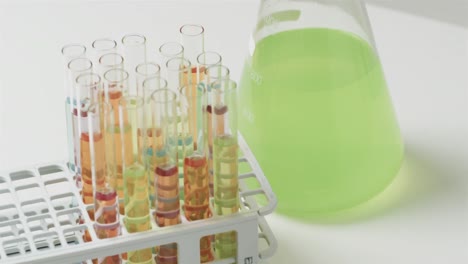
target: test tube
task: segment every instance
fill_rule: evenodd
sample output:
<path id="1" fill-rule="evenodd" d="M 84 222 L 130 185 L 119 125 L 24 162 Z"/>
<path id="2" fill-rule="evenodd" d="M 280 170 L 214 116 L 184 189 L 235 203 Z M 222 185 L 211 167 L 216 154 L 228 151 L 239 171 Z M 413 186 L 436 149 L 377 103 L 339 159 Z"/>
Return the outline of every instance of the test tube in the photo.
<path id="1" fill-rule="evenodd" d="M 107 128 L 107 132 L 113 134 L 114 141 L 116 152 L 115 156 L 116 168 L 116 187 L 118 195 L 120 199 L 124 198 L 123 167 L 124 162 L 128 163 L 132 160 L 132 156 L 131 152 L 122 153 L 123 144 L 129 143 L 121 139 L 123 136 L 129 134 L 130 128 L 126 114 L 126 111 L 121 118 L 118 110 L 114 110 L 114 125 Z M 120 103 L 123 95 L 127 93 L 128 83 L 128 73 L 122 69 L 111 69 L 104 73 L 104 88 L 102 93 L 104 98 L 103 102 L 109 103 L 113 109 L 119 109 Z M 125 213 L 123 204 L 121 202 L 120 207 L 120 212 L 122 215 Z M 120 126 L 123 125 L 123 128 Z"/>
<path id="2" fill-rule="evenodd" d="M 184 48 L 180 43 L 176 42 L 166 42 L 159 47 L 159 53 L 158 57 L 163 66 L 161 70 L 161 76 L 167 77 L 167 74 L 166 65 L 169 59 L 176 58 L 183 58 L 184 52 Z"/>
<path id="3" fill-rule="evenodd" d="M 203 131 L 206 120 L 206 102 L 205 89 L 200 87 L 193 92 L 191 85 L 181 87 L 181 96 L 180 101 L 182 112 L 182 119 L 186 119 L 192 112 L 196 112 L 196 119 L 192 120 L 188 119 L 188 125 L 186 130 L 182 131 L 183 137 L 189 137 L 193 140 L 185 140 L 186 144 L 184 148 L 184 210 L 185 216 L 188 221 L 192 221 L 204 219 L 211 217 L 209 185 L 209 177 L 207 159 L 208 154 L 206 140 L 206 135 Z M 200 239 L 200 254 L 202 263 L 209 262 L 214 259 L 211 243 L 211 236 L 207 236 Z"/>
<path id="4" fill-rule="evenodd" d="M 180 223 L 179 179 L 178 174 L 178 157 L 177 150 L 178 142 L 177 122 L 178 116 L 176 107 L 177 103 L 177 94 L 173 91 L 169 89 L 160 89 L 152 94 L 153 112 L 153 126 L 160 132 L 161 140 L 157 141 L 153 137 L 153 144 L 154 152 L 166 156 L 162 162 L 156 165 L 155 172 L 155 188 L 156 192 L 155 197 L 155 216 L 156 224 L 161 227 L 175 225 Z M 177 244 L 173 243 L 160 246 L 158 255 L 156 259 L 158 264 L 167 263 L 177 263 Z"/>
<path id="5" fill-rule="evenodd" d="M 78 100 L 76 90 L 76 79 L 80 74 L 92 72 L 92 63 L 89 59 L 85 58 L 76 58 L 71 60 L 68 64 L 68 73 L 69 77 L 72 81 L 70 93 L 71 113 L 72 117 L 73 135 L 73 141 L 75 157 L 75 161 L 76 183 L 79 189 L 81 186 L 81 161 L 80 140 L 80 136 L 81 131 L 80 126 L 81 125 L 79 112 L 80 112 L 81 105 Z"/>
<path id="6" fill-rule="evenodd" d="M 229 80 L 230 76 L 230 70 L 225 66 L 221 64 L 217 64 L 209 66 L 205 69 L 204 82 L 207 89 L 207 126 L 206 128 L 208 147 L 210 153 L 208 163 L 209 170 L 210 176 L 210 193 L 212 197 L 213 195 L 214 189 L 213 185 L 214 181 L 213 172 L 213 139 L 212 102 L 212 90 L 209 84 L 211 84 L 219 80 Z"/>
<path id="7" fill-rule="evenodd" d="M 73 89 L 72 89 L 74 80 L 70 78 L 69 70 L 68 69 L 68 65 L 71 60 L 76 58 L 85 57 L 86 51 L 86 47 L 80 44 L 70 44 L 64 46 L 61 51 L 64 63 L 64 80 L 65 102 L 65 110 L 67 131 L 68 161 L 67 165 L 71 173 L 76 173 L 75 158 L 75 150 L 73 132 L 74 134 L 73 125 L 73 119 L 72 108 L 71 104 L 73 96 Z"/>
<path id="8" fill-rule="evenodd" d="M 219 79 L 211 85 L 212 90 L 213 114 L 213 136 L 214 134 L 213 153 L 214 181 L 214 207 L 216 215 L 227 215 L 239 212 L 238 156 L 237 121 L 237 94 L 236 83 L 231 80 L 224 81 Z M 237 253 L 237 235 L 235 231 L 215 234 L 215 245 L 216 253 L 219 258 L 224 258 L 235 257 Z"/>
<path id="9" fill-rule="evenodd" d="M 177 94 L 181 93 L 180 92 L 180 88 L 184 86 L 192 84 L 191 76 L 192 77 L 190 70 L 191 68 L 191 62 L 183 58 L 172 58 L 167 62 L 168 80 L 168 88 L 172 90 Z M 182 163 L 183 161 L 183 151 L 184 145 L 183 138 L 179 136 L 178 143 L 178 154 L 179 162 Z M 178 119 L 178 131 L 180 132 L 182 131 L 182 127 L 185 123 L 181 119 L 180 111 L 180 107 L 177 105 Z M 191 138 L 185 138 L 189 140 Z"/>
<path id="10" fill-rule="evenodd" d="M 82 73 L 76 79 L 76 98 L 79 103 L 78 104 L 74 115 L 79 116 L 80 130 L 81 175 L 82 183 L 82 199 L 85 204 L 93 204 L 94 190 L 91 163 L 91 155 L 95 154 L 99 156 L 104 156 L 104 141 L 102 136 L 96 134 L 94 138 L 97 153 L 93 153 L 90 149 L 90 135 L 94 132 L 93 127 L 88 126 L 89 113 L 87 108 L 92 104 L 98 102 L 97 97 L 98 93 L 101 89 L 101 80 L 100 76 L 94 73 Z M 92 211 L 88 211 L 91 219 L 94 219 L 94 214 Z M 103 179 L 102 177 L 104 172 L 102 170 L 99 175 L 99 179 Z M 98 126 L 100 129 L 99 122 L 100 118 L 96 117 Z M 96 182 L 101 182 L 100 180 Z"/>
<path id="11" fill-rule="evenodd" d="M 196 64 L 198 55 L 204 52 L 204 29 L 201 25 L 189 24 L 181 26 L 180 30 L 181 42 L 184 47 L 184 57 L 192 63 L 191 74 L 192 72 L 192 84 L 195 85 L 201 80 L 200 72 Z"/>
<path id="12" fill-rule="evenodd" d="M 143 81 L 143 86 L 145 97 L 145 112 L 146 126 L 147 130 L 146 134 L 147 138 L 148 136 L 147 145 L 145 149 L 146 159 L 149 166 L 150 171 L 153 172 L 155 171 L 157 164 L 161 164 L 165 162 L 166 157 L 165 153 L 162 148 L 162 139 L 161 130 L 153 125 L 153 117 L 151 96 L 154 92 L 158 90 L 167 88 L 167 81 L 160 77 L 156 76 L 152 76 Z M 154 195 L 155 191 L 154 186 L 154 174 L 149 174 L 149 195 L 152 208 L 154 209 Z"/>
<path id="13" fill-rule="evenodd" d="M 194 24 L 186 24 L 181 26 L 179 31 L 180 33 L 181 42 L 184 47 L 184 58 L 191 62 L 190 77 L 188 84 L 191 84 L 192 93 L 194 93 L 198 84 L 203 78 L 201 70 L 198 66 L 197 61 L 197 57 L 202 53 L 204 53 L 204 30 L 203 26 Z M 192 111 L 190 114 L 189 119 L 193 122 L 197 119 L 196 112 Z M 196 106 L 197 102 L 194 101 L 190 103 Z M 196 101 L 196 97 L 192 97 L 191 99 Z"/>
<path id="14" fill-rule="evenodd" d="M 94 41 L 93 40 L 92 47 L 93 55 L 92 59 L 94 64 L 97 65 L 99 64 L 99 60 L 102 55 L 109 53 L 115 53 L 117 49 L 117 43 L 115 40 L 107 38 L 101 38 Z"/>
<path id="15" fill-rule="evenodd" d="M 93 186 L 94 180 L 91 171 L 91 155 L 93 154 L 90 149 L 89 128 L 87 122 L 88 114 L 86 111 L 90 104 L 96 102 L 96 98 L 97 92 L 100 88 L 101 82 L 99 75 L 87 72 L 79 75 L 75 81 L 75 94 L 74 98 L 77 103 L 73 111 L 73 115 L 78 124 L 78 134 L 80 154 L 80 174 L 79 172 L 82 201 L 86 204 L 93 204 Z M 88 230 L 86 230 L 83 237 L 85 241 L 92 241 Z M 88 212 L 89 217 L 94 221 L 94 212 L 91 208 Z M 80 219 L 80 221 L 84 221 L 84 219 Z"/>
<path id="16" fill-rule="evenodd" d="M 153 62 L 146 62 L 140 64 L 136 66 L 135 70 L 138 96 L 141 96 L 145 98 L 145 102 L 147 101 L 146 98 L 150 98 L 150 94 L 146 93 L 146 92 L 143 86 L 143 82 L 148 78 L 153 77 L 159 77 L 160 75 L 160 71 L 161 69 L 159 65 Z"/>
<path id="17" fill-rule="evenodd" d="M 146 137 L 138 134 L 138 131 L 145 131 L 144 108 L 144 101 L 142 97 L 134 96 L 128 96 L 122 98 L 119 103 L 119 125 L 120 131 L 126 131 L 120 134 L 122 145 L 122 155 L 128 157 L 123 163 L 124 194 L 125 216 L 125 225 L 128 232 L 133 233 L 146 231 L 151 229 L 150 208 L 148 196 L 148 173 L 147 166 L 145 165 L 143 148 L 145 145 Z M 152 263 L 152 249 L 149 248 L 128 252 L 127 256 L 129 263 Z"/>
<path id="18" fill-rule="evenodd" d="M 82 137 L 83 149 L 89 150 L 89 156 L 83 160 L 83 169 L 86 162 L 90 164 L 94 194 L 94 217 L 95 221 L 94 226 L 98 238 L 103 239 L 119 236 L 121 232 L 119 216 L 118 202 L 118 197 L 115 188 L 115 167 L 113 143 L 113 137 L 105 133 L 107 127 L 113 123 L 113 118 L 112 107 L 108 104 L 93 103 L 85 110 L 87 122 L 87 132 L 82 133 Z M 119 254 L 111 256 L 101 257 L 95 260 L 98 264 L 117 263 L 121 263 L 121 258 Z"/>
<path id="19" fill-rule="evenodd" d="M 130 77 L 129 82 L 129 94 L 133 96 L 138 95 L 138 87 L 136 73 L 134 72 L 137 66 L 142 63 L 146 63 L 146 37 L 142 35 L 136 34 L 127 34 L 122 39 L 123 49 L 123 53 L 126 60 L 125 63 L 125 68 L 129 70 Z"/>

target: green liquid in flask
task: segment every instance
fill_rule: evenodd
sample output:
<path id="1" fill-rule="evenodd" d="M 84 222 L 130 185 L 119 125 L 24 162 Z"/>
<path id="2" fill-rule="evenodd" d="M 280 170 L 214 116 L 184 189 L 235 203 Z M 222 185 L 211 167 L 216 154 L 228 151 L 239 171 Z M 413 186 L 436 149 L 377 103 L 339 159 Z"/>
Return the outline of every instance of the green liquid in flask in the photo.
<path id="1" fill-rule="evenodd" d="M 278 198 L 277 212 L 296 217 L 309 218 L 356 205 L 378 194 L 392 181 L 399 169 L 403 155 L 403 147 L 399 130 L 379 60 L 374 50 L 367 42 L 352 34 L 332 29 L 317 28 L 287 31 L 268 36 L 256 44 L 254 54 L 246 64 L 240 86 L 240 129 L 264 171 Z"/>

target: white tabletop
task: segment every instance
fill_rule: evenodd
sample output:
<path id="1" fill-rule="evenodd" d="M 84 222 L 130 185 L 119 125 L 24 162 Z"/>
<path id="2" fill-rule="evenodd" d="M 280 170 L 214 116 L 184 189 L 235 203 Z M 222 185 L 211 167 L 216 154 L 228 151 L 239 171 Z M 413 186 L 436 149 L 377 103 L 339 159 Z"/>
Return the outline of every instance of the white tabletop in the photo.
<path id="1" fill-rule="evenodd" d="M 279 241 L 278 253 L 266 263 L 369 264 L 413 264 L 468 263 L 468 53 L 466 20 L 460 19 L 464 6 L 460 0 L 452 0 L 454 6 L 437 4 L 433 1 L 414 0 L 405 7 L 404 1 L 368 6 L 377 44 L 406 145 L 406 159 L 396 180 L 378 197 L 358 207 L 316 222 L 299 222 L 277 214 L 267 217 Z M 63 110 L 62 69 L 60 47 L 69 42 L 83 41 L 88 45 L 95 38 L 105 36 L 120 38 L 124 33 L 136 32 L 146 34 L 151 41 L 148 46 L 153 53 L 164 40 L 176 40 L 178 26 L 188 22 L 205 24 L 207 49 L 216 50 L 223 54 L 223 60 L 232 70 L 234 78 L 239 79 L 249 34 L 256 18 L 256 1 L 239 0 L 233 1 L 138 1 L 135 5 L 123 0 L 77 1 L 38 0 L 0 1 L 0 170 L 15 168 L 37 163 L 63 160 L 66 154 L 65 122 Z"/>

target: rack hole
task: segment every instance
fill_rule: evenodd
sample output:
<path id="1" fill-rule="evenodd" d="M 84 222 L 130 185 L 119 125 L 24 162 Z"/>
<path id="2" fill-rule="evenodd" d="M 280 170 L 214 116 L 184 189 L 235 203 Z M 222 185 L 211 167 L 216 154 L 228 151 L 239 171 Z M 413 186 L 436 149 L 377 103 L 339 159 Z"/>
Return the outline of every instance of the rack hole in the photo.
<path id="1" fill-rule="evenodd" d="M 62 246 L 57 233 L 55 232 L 49 232 L 47 233 L 46 233 L 34 236 L 33 240 L 36 248 L 39 250 L 43 250 L 52 249 L 58 246 Z"/>
<path id="2" fill-rule="evenodd" d="M 42 191 L 38 184 L 36 183 L 31 183 L 33 184 L 23 185 L 15 188 L 17 197 L 20 202 L 21 203 L 25 203 L 24 202 L 42 198 Z"/>
<path id="3" fill-rule="evenodd" d="M 18 181 L 34 177 L 34 173 L 32 171 L 26 170 L 22 170 L 24 171 L 19 171 L 11 173 L 10 174 L 10 179 L 13 181 Z"/>
<path id="4" fill-rule="evenodd" d="M 249 163 L 248 162 L 241 159 L 238 164 L 238 168 L 239 174 L 243 174 L 247 173 L 252 172 L 252 169 Z"/>
<path id="5" fill-rule="evenodd" d="M 4 188 L 7 188 L 7 183 L 5 178 L 1 176 L 0 177 L 0 190 Z"/>
<path id="6" fill-rule="evenodd" d="M 79 224 L 81 217 L 82 219 L 82 214 L 79 208 L 76 208 L 74 209 L 62 211 L 58 213 L 57 214 L 58 221 L 62 227 L 69 225 L 72 226 L 76 226 Z"/>
<path id="7" fill-rule="evenodd" d="M 51 197 L 51 203 L 53 207 L 55 210 L 59 211 L 67 209 L 74 208 L 78 207 L 78 201 L 74 194 L 72 193 L 65 193 Z"/>
<path id="8" fill-rule="evenodd" d="M 13 186 L 17 187 L 18 186 L 30 185 L 31 184 L 37 183 L 37 179 L 32 171 L 26 170 L 22 171 L 16 172 L 10 174 L 10 178 L 12 182 L 11 182 Z"/>
<path id="9" fill-rule="evenodd" d="M 15 201 L 12 194 L 7 190 L 3 192 L 0 192 L 0 223 L 11 220 L 17 218 L 18 218 L 18 213 L 17 209 L 15 205 Z"/>
<path id="10" fill-rule="evenodd" d="M 39 216 L 35 216 L 28 219 L 27 222 L 28 226 L 32 233 L 43 233 L 55 229 L 55 226 L 52 218 L 48 215 L 41 215 Z"/>
<path id="11" fill-rule="evenodd" d="M 5 240 L 3 243 L 3 247 L 8 257 L 12 257 L 26 254 L 30 253 L 30 246 L 26 238 L 22 237 L 18 238 L 16 238 L 9 240 Z"/>
<path id="12" fill-rule="evenodd" d="M 14 238 L 15 236 L 15 234 L 11 231 L 7 231 L 9 232 L 1 232 L 0 234 L 0 238 L 2 238 L 4 240 L 10 238 Z"/>
<path id="13" fill-rule="evenodd" d="M 46 202 L 43 198 L 39 198 L 34 200 L 28 201 L 21 204 L 21 208 L 24 214 L 29 217 L 36 215 L 44 214 L 49 212 L 48 206 Z"/>
<path id="14" fill-rule="evenodd" d="M 255 175 L 255 174 L 251 173 L 247 173 L 247 174 L 240 175 L 240 179 L 242 188 L 241 187 L 242 191 L 241 194 L 245 196 L 250 196 L 254 198 L 256 203 L 251 203 L 245 204 L 247 209 L 247 207 L 254 210 L 258 209 L 257 203 L 259 205 L 264 205 L 268 204 L 268 200 L 263 190 L 262 191 L 262 186 L 261 184 Z M 245 200 L 246 197 L 240 197 Z"/>
<path id="15" fill-rule="evenodd" d="M 5 223 L 0 223 L 0 233 L 7 233 L 11 232 L 16 236 L 24 233 L 23 226 L 19 220 L 11 220 L 13 221 L 3 222 Z"/>
<path id="16" fill-rule="evenodd" d="M 39 170 L 39 174 L 43 176 L 43 175 L 47 175 L 52 174 L 64 172 L 64 169 L 61 167 L 57 165 L 51 165 L 49 166 L 41 167 L 37 170 Z"/>
<path id="17" fill-rule="evenodd" d="M 67 179 L 63 178 L 58 178 L 56 179 L 51 180 L 45 182 L 45 186 L 46 190 L 50 197 L 52 197 L 60 194 L 72 192 L 71 184 L 69 183 Z"/>
<path id="18" fill-rule="evenodd" d="M 91 238 L 87 227 L 83 225 L 79 225 L 81 226 L 77 226 L 70 228 L 64 230 L 63 233 L 66 240 L 69 245 L 75 245 L 82 244 L 86 242 L 90 242 Z"/>
<path id="19" fill-rule="evenodd" d="M 10 220 L 17 219 L 19 218 L 18 211 L 15 206 L 10 204 L 11 205 L 7 205 L 1 206 L 0 204 L 0 215 L 1 213 L 0 219 L 0 223 L 9 221 Z"/>

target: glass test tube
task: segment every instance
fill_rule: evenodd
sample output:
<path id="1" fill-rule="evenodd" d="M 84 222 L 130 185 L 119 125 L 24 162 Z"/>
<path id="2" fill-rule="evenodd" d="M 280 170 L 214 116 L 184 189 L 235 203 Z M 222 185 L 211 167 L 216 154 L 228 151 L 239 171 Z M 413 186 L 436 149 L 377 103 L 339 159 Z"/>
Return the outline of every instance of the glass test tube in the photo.
<path id="1" fill-rule="evenodd" d="M 130 127 L 128 122 L 128 118 L 125 114 L 120 118 L 119 111 L 120 101 L 127 92 L 128 86 L 128 74 L 125 70 L 119 69 L 111 69 L 104 73 L 104 88 L 102 95 L 104 99 L 103 101 L 110 104 L 114 110 L 114 125 L 107 128 L 107 133 L 113 134 L 115 147 L 116 179 L 116 188 L 120 200 L 124 198 L 123 167 L 124 162 L 128 163 L 132 160 L 132 156 L 131 152 L 122 153 L 123 144 L 129 143 L 129 139 L 125 141 L 121 139 L 124 138 L 129 137 Z M 120 214 L 125 215 L 124 204 L 120 202 Z M 123 129 L 121 128 L 121 124 L 123 125 Z"/>
<path id="2" fill-rule="evenodd" d="M 200 72 L 196 64 L 195 64 L 197 60 L 197 56 L 204 52 L 204 29 L 201 25 L 187 24 L 180 27 L 181 42 L 184 47 L 184 57 L 192 63 L 191 74 L 192 72 L 192 84 L 197 84 L 201 79 L 199 75 Z"/>
<path id="3" fill-rule="evenodd" d="M 67 131 L 68 161 L 67 165 L 71 173 L 77 173 L 75 163 L 76 162 L 75 155 L 76 157 L 75 149 L 73 133 L 74 133 L 73 126 L 73 116 L 71 103 L 73 99 L 73 85 L 74 81 L 71 77 L 69 73 L 68 64 L 72 59 L 85 57 L 86 51 L 86 47 L 80 44 L 70 44 L 64 46 L 61 51 L 64 63 L 64 80 L 65 102 L 65 108 Z"/>
<path id="4" fill-rule="evenodd" d="M 95 65 L 99 65 L 99 60 L 102 55 L 110 53 L 115 53 L 117 49 L 117 43 L 115 40 L 106 38 L 99 38 L 101 39 L 96 39 L 92 44 L 92 58 L 93 62 Z"/>
<path id="5" fill-rule="evenodd" d="M 205 77 L 204 83 L 206 84 L 207 90 L 207 127 L 206 129 L 209 152 L 210 152 L 208 164 L 210 176 L 210 193 L 212 197 L 214 192 L 213 182 L 214 184 L 213 169 L 213 137 L 212 100 L 212 90 L 210 84 L 219 80 L 229 80 L 230 76 L 230 70 L 226 66 L 219 64 L 211 65 L 206 68 L 204 77 Z"/>
<path id="6" fill-rule="evenodd" d="M 68 73 L 69 77 L 72 81 L 70 93 L 70 99 L 72 120 L 73 132 L 73 139 L 75 158 L 76 185 L 81 188 L 81 162 L 80 139 L 80 135 L 81 131 L 80 126 L 81 125 L 79 113 L 80 111 L 81 105 L 78 100 L 76 92 L 76 79 L 80 74 L 92 72 L 92 63 L 89 59 L 85 58 L 76 58 L 71 60 L 68 64 Z"/>
<path id="7" fill-rule="evenodd" d="M 188 126 L 184 126 L 183 137 L 192 137 L 191 141 L 184 141 L 188 143 L 184 147 L 184 210 L 185 216 L 188 221 L 194 221 L 208 218 L 212 216 L 210 208 L 209 177 L 207 159 L 208 154 L 206 140 L 206 135 L 203 131 L 205 126 L 206 118 L 206 102 L 205 89 L 200 87 L 193 92 L 191 85 L 181 87 L 181 96 L 180 101 L 182 112 L 182 120 L 187 120 Z M 205 236 L 200 241 L 200 254 L 202 263 L 208 262 L 214 259 L 211 243 L 211 236 Z M 196 111 L 196 120 L 186 118 Z"/>
<path id="8" fill-rule="evenodd" d="M 155 175 L 155 209 L 155 217 L 157 225 L 161 227 L 175 225 L 180 223 L 179 179 L 178 172 L 178 156 L 177 152 L 178 142 L 177 122 L 178 117 L 176 105 L 177 105 L 177 94 L 169 89 L 160 89 L 152 94 L 153 112 L 153 125 L 160 134 L 158 137 L 153 137 L 153 152 L 165 157 L 161 163 L 157 164 L 154 171 Z M 160 246 L 158 255 L 156 259 L 158 264 L 167 263 L 177 263 L 177 244 L 173 243 Z"/>
<path id="9" fill-rule="evenodd" d="M 184 58 L 191 62 L 190 77 L 188 84 L 191 84 L 192 93 L 194 93 L 198 84 L 202 79 L 202 75 L 197 63 L 197 57 L 202 53 L 204 53 L 204 29 L 201 25 L 189 24 L 185 24 L 180 29 L 180 34 L 181 42 L 184 47 Z M 193 122 L 197 119 L 196 112 L 191 112 L 189 117 Z M 194 101 L 191 103 L 195 105 L 198 103 Z M 192 97 L 191 100 L 196 100 L 196 97 Z M 197 133 L 197 131 L 194 132 Z"/>
<path id="10" fill-rule="evenodd" d="M 180 43 L 176 42 L 166 42 L 159 47 L 159 55 L 158 57 L 163 66 L 161 70 L 161 76 L 167 77 L 167 73 L 166 66 L 169 59 L 176 58 L 183 58 L 184 52 L 184 48 Z"/>
<path id="11" fill-rule="evenodd" d="M 104 157 L 104 140 L 97 140 L 103 136 L 95 135 L 97 149 L 94 149 L 100 153 L 92 153 L 90 149 L 90 135 L 94 131 L 88 125 L 88 114 L 87 109 L 91 104 L 99 102 L 97 96 L 99 91 L 101 90 L 101 79 L 99 75 L 94 73 L 83 73 L 76 78 L 76 98 L 79 103 L 78 104 L 74 115 L 79 116 L 80 132 L 80 152 L 81 168 L 82 190 L 81 194 L 83 202 L 86 204 L 93 204 L 94 190 L 91 163 L 91 155 L 94 154 Z M 103 179 L 96 182 L 103 182 L 104 171 L 101 171 L 99 175 L 99 179 Z M 91 219 L 94 219 L 94 214 L 92 211 L 88 211 Z M 100 129 L 99 122 L 100 119 L 97 119 L 98 128 Z"/>
<path id="12" fill-rule="evenodd" d="M 153 77 L 159 77 L 160 75 L 160 71 L 161 69 L 159 65 L 153 62 L 146 62 L 140 64 L 136 66 L 135 70 L 137 86 L 137 90 L 138 96 L 140 96 L 144 97 L 146 102 L 146 98 L 148 98 L 151 96 L 145 90 L 143 86 L 143 82 L 148 78 Z"/>
<path id="13" fill-rule="evenodd" d="M 113 141 L 113 136 L 105 132 L 107 127 L 113 123 L 113 115 L 112 108 L 109 104 L 93 103 L 85 110 L 87 122 L 87 132 L 82 132 L 82 139 L 83 149 L 89 149 L 89 159 L 83 159 L 83 169 L 85 162 L 90 164 L 94 194 L 94 217 L 95 221 L 94 226 L 98 238 L 103 239 L 119 236 L 121 232 L 119 212 L 118 206 L 119 202 L 117 193 L 115 189 L 115 153 Z M 121 263 L 121 258 L 119 254 L 117 255 L 102 257 L 95 260 L 98 264 Z"/>
<path id="14" fill-rule="evenodd" d="M 125 131 L 125 133 L 120 133 L 122 143 L 122 155 L 129 157 L 123 163 L 124 194 L 125 216 L 125 225 L 128 232 L 133 233 L 151 230 L 150 208 L 148 196 L 148 170 L 145 164 L 143 148 L 147 137 L 139 135 L 138 131 L 145 131 L 144 108 L 144 101 L 142 97 L 134 96 L 128 96 L 122 98 L 119 103 L 119 125 L 120 131 Z M 129 263 L 152 263 L 152 249 L 148 248 L 129 252 L 127 256 Z"/>
<path id="15" fill-rule="evenodd" d="M 136 76 L 135 70 L 138 65 L 146 62 L 146 37 L 142 35 L 134 34 L 125 35 L 122 39 L 123 48 L 123 52 L 125 59 L 125 67 L 129 72 L 130 76 L 129 83 L 129 94 L 133 96 L 138 95 L 137 77 Z"/>
<path id="16" fill-rule="evenodd" d="M 153 126 L 153 109 L 152 105 L 151 96 L 154 92 L 158 90 L 167 88 L 167 81 L 159 76 L 148 77 L 143 83 L 143 87 L 145 96 L 145 111 L 146 129 L 147 127 L 146 135 L 148 139 L 146 144 L 145 151 L 145 156 L 151 172 L 155 171 L 157 164 L 163 164 L 166 158 L 165 152 L 161 149 L 162 143 L 162 137 L 160 128 Z M 149 176 L 149 195 L 152 208 L 154 209 L 154 195 L 155 191 L 154 186 L 154 175 L 152 172 Z M 160 146 L 157 149 L 156 146 Z"/>
<path id="17" fill-rule="evenodd" d="M 192 82 L 191 78 L 192 76 L 190 71 L 191 67 L 191 62 L 183 58 L 172 58 L 167 62 L 166 66 L 168 73 L 168 88 L 175 92 L 178 96 L 181 87 L 191 84 Z M 178 140 L 178 154 L 179 162 L 182 163 L 183 161 L 183 153 L 184 143 L 185 139 L 191 140 L 191 138 L 183 138 L 180 136 Z M 181 132 L 184 124 L 180 118 L 181 117 L 179 103 L 177 103 L 178 121 L 178 131 Z"/>
<path id="18" fill-rule="evenodd" d="M 212 91 L 213 113 L 213 129 L 214 141 L 213 156 L 214 178 L 214 207 L 216 215 L 227 215 L 239 212 L 238 157 L 237 122 L 237 95 L 236 83 L 230 80 L 226 81 L 220 80 L 211 84 Z M 219 258 L 224 258 L 235 257 L 237 253 L 237 235 L 235 231 L 215 235 L 215 245 L 216 253 Z"/>
<path id="19" fill-rule="evenodd" d="M 75 80 L 75 91 L 74 99 L 77 103 L 75 108 L 73 110 L 73 116 L 78 125 L 77 127 L 79 144 L 79 158 L 80 162 L 79 183 L 81 190 L 80 195 L 81 193 L 82 201 L 86 204 L 93 204 L 93 178 L 91 174 L 91 154 L 89 143 L 89 131 L 87 123 L 87 114 L 86 110 L 89 105 L 97 101 L 96 95 L 101 86 L 101 80 L 99 75 L 89 72 L 79 74 Z M 84 241 L 92 241 L 88 230 L 85 230 L 83 237 Z M 87 211 L 89 216 L 94 221 L 94 212 L 92 209 Z M 84 221 L 83 217 L 80 221 Z"/>

